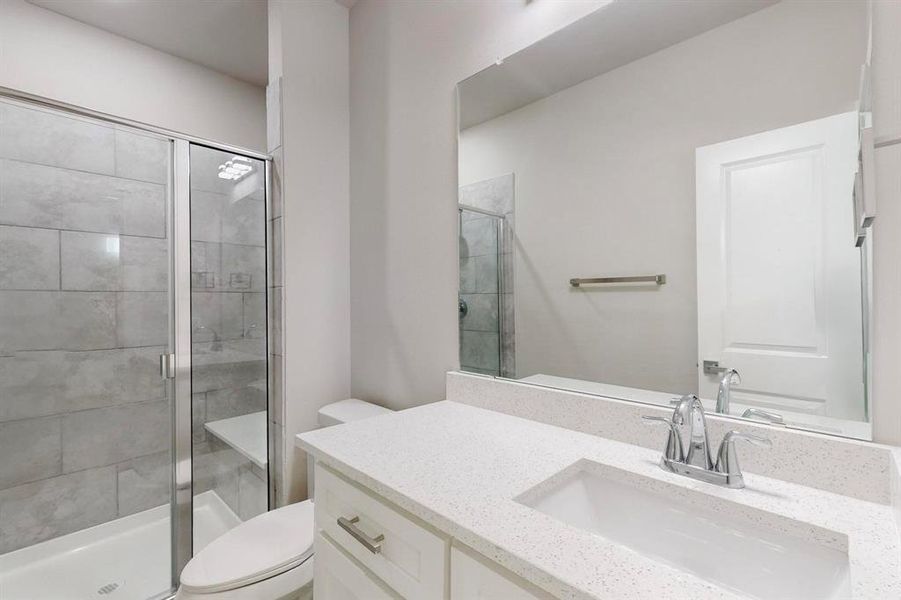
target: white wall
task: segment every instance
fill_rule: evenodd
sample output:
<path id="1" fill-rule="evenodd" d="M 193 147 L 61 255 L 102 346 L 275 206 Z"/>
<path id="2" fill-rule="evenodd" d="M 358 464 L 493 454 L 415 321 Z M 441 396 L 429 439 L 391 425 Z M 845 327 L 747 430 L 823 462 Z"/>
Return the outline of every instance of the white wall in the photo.
<path id="1" fill-rule="evenodd" d="M 19 0 L 0 0 L 0 86 L 14 89 L 195 136 L 261 151 L 265 149 L 265 96 L 262 88 L 227 76 L 198 65 Z"/>
<path id="2" fill-rule="evenodd" d="M 697 308 L 695 226 L 695 148 L 856 109 L 859 73 L 866 51 L 866 12 L 864 3 L 780 3 L 462 132 L 460 140 L 460 186 L 514 172 L 516 184 L 515 316 L 517 377 L 543 373 L 676 393 L 697 392 Z M 566 282 L 573 276 L 667 273 L 667 285 L 629 290 L 571 290 Z"/>
<path id="3" fill-rule="evenodd" d="M 873 119 L 877 142 L 889 144 L 876 149 L 877 216 L 873 226 L 874 313 L 873 332 L 873 385 L 872 416 L 874 440 L 886 443 L 901 444 L 901 323 L 901 210 L 901 37 L 897 34 L 901 26 L 901 3 L 894 0 L 877 0 L 874 4 L 873 51 Z"/>
<path id="4" fill-rule="evenodd" d="M 539 0 L 528 4 L 522 0 L 496 0 L 489 2 L 385 2 L 362 0 L 352 8 L 350 23 L 351 71 L 351 301 L 352 393 L 359 398 L 378 401 L 392 408 L 403 408 L 444 398 L 444 372 L 458 366 L 456 199 L 457 191 L 455 83 L 604 5 L 608 0 Z"/>
<path id="5" fill-rule="evenodd" d="M 317 427 L 317 411 L 322 405 L 350 397 L 349 212 L 349 102 L 348 9 L 332 0 L 270 0 L 270 83 L 281 74 L 281 96 L 282 138 L 280 147 L 273 139 L 271 147 L 277 159 L 283 198 L 284 298 L 284 337 L 285 404 L 283 417 L 288 499 L 293 501 L 307 496 L 305 453 L 294 449 L 294 435 Z"/>

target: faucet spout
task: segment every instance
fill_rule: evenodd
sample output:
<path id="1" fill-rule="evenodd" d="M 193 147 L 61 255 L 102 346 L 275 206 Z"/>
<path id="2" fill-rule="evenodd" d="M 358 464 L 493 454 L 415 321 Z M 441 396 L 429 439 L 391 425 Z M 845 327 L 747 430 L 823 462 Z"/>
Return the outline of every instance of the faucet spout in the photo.
<path id="1" fill-rule="evenodd" d="M 683 449 L 685 449 L 685 463 L 709 470 L 713 468 L 713 462 L 710 451 L 703 405 L 697 396 L 689 393 L 681 398 L 674 411 L 672 420 L 680 434 Z"/>
<path id="2" fill-rule="evenodd" d="M 741 377 L 737 370 L 733 369 L 726 369 L 723 373 L 719 386 L 717 395 L 715 411 L 721 414 L 729 414 L 731 399 L 731 388 L 732 384 L 741 385 Z"/>

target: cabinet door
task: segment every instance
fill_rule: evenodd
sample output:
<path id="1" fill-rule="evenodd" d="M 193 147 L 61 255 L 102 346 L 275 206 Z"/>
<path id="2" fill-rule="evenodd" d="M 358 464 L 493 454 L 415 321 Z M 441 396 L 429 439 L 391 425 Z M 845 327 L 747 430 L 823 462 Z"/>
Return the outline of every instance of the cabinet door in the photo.
<path id="1" fill-rule="evenodd" d="M 386 586 L 352 560 L 320 533 L 316 533 L 315 540 L 314 569 L 314 599 L 319 600 L 396 600 L 400 597 L 390 591 Z"/>
<path id="2" fill-rule="evenodd" d="M 452 546 L 451 553 L 451 583 L 450 596 L 451 600 L 543 600 L 550 597 L 537 590 L 529 590 L 513 580 L 514 574 L 505 574 L 489 565 L 487 559 L 476 558 L 468 553 Z"/>
<path id="3" fill-rule="evenodd" d="M 362 487 L 349 482 L 319 463 L 315 472 L 316 494 L 314 507 L 316 526 L 327 536 L 329 540 L 391 588 L 408 600 L 445 600 L 448 541 L 412 520 Z M 374 552 L 342 525 L 339 520 L 354 521 L 353 527 L 359 532 L 373 539 L 381 536 L 380 549 Z"/>

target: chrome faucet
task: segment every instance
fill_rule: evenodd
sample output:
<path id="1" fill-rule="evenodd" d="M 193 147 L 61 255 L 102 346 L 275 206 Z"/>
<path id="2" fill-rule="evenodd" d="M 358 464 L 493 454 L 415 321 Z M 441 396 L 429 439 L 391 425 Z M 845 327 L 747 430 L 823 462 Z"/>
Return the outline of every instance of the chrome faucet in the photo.
<path id="1" fill-rule="evenodd" d="M 715 411 L 722 414 L 729 414 L 731 398 L 731 388 L 732 384 L 741 385 L 741 377 L 737 370 L 729 368 L 724 371 L 720 381 L 716 400 Z"/>
<path id="2" fill-rule="evenodd" d="M 646 421 L 666 424 L 670 429 L 663 455 L 660 460 L 660 467 L 667 471 L 710 483 L 738 489 L 745 486 L 734 446 L 734 440 L 741 439 L 756 445 L 769 447 L 771 443 L 769 439 L 756 435 L 733 431 L 727 433 L 721 442 L 715 464 L 710 453 L 703 407 L 696 395 L 686 395 L 679 402 L 670 419 L 656 416 L 643 416 Z"/>

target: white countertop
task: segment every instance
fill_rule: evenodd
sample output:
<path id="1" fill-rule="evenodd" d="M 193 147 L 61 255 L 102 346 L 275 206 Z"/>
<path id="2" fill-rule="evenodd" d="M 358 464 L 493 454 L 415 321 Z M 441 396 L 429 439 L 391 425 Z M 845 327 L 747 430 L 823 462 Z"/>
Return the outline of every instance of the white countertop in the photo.
<path id="1" fill-rule="evenodd" d="M 561 598 L 672 599 L 737 598 L 735 594 L 606 540 L 602 537 L 568 525 L 512 499 L 582 459 L 591 460 L 847 535 L 851 583 L 855 599 L 901 598 L 901 546 L 892 507 L 856 499 L 746 473 L 747 488 L 735 491 L 664 472 L 657 465 L 659 452 L 466 405 L 445 401 L 370 419 L 300 434 L 297 444 L 316 455 L 319 460 L 540 587 Z"/>

